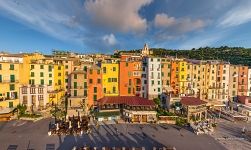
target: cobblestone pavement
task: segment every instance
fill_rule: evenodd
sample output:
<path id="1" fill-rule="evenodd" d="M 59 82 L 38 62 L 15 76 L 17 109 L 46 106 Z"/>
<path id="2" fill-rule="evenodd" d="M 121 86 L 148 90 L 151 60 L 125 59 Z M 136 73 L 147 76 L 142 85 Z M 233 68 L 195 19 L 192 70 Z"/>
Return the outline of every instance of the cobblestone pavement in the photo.
<path id="1" fill-rule="evenodd" d="M 191 132 L 186 129 L 180 129 L 176 126 L 164 125 L 154 125 L 148 124 L 144 125 L 136 124 L 108 124 L 110 125 L 104 124 L 98 128 L 93 126 L 93 131 L 90 135 L 76 136 L 48 136 L 47 134 L 49 121 L 52 119 L 44 119 L 33 123 L 29 121 L 13 121 L 2 123 L 0 123 L 0 150 L 13 149 L 22 150 L 26 149 L 45 150 L 52 150 L 56 149 L 63 150 L 70 150 L 75 146 L 79 146 L 88 145 L 98 147 L 106 146 L 113 147 L 113 146 L 118 147 L 142 147 L 144 146 L 147 150 L 153 147 L 174 146 L 179 150 L 220 150 L 225 149 L 220 143 L 215 140 L 211 136 L 205 135 L 200 135 L 198 136 Z"/>
<path id="2" fill-rule="evenodd" d="M 213 137 L 228 149 L 231 150 L 251 150 L 251 142 L 246 139 L 242 132 L 243 127 L 245 127 L 250 130 L 251 130 L 251 123 L 241 122 L 231 122 L 226 120 L 220 119 L 217 126 L 216 131 L 212 134 L 212 138 Z"/>

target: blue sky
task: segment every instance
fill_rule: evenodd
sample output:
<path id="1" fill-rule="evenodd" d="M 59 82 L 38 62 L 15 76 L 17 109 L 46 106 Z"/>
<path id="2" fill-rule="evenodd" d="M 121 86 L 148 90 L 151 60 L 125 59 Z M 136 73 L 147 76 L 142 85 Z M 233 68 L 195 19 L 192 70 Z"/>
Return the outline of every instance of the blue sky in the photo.
<path id="1" fill-rule="evenodd" d="M 45 0 L 41 1 L 27 0 L 0 0 L 0 50 L 12 52 L 30 52 L 37 51 L 45 53 L 50 53 L 52 49 L 71 50 L 75 52 L 88 53 L 100 52 L 105 53 L 110 53 L 117 49 L 141 49 L 144 43 L 148 43 L 150 47 L 158 47 L 172 49 L 186 49 L 197 48 L 207 46 L 212 46 L 216 47 L 224 45 L 233 46 L 251 47 L 251 1 L 247 0 Z"/>

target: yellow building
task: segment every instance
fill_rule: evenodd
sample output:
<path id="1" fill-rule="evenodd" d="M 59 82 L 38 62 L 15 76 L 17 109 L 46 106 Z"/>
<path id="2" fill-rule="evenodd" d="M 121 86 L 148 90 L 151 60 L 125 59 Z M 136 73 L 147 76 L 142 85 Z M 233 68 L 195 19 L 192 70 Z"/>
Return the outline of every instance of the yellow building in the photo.
<path id="1" fill-rule="evenodd" d="M 181 60 L 180 62 L 179 60 L 179 67 L 178 65 L 179 70 L 178 68 L 179 72 L 179 76 L 178 80 L 179 82 L 180 94 L 186 94 L 187 86 L 187 62 L 185 60 Z"/>
<path id="2" fill-rule="evenodd" d="M 15 107 L 18 105 L 19 101 L 19 73 L 20 69 L 19 68 L 20 66 L 19 61 L 11 62 L 13 61 L 3 61 L 1 62 L 0 63 L 0 109 L 3 108 L 10 108 Z"/>
<path id="3" fill-rule="evenodd" d="M 104 96 L 117 96 L 119 95 L 118 84 L 119 68 L 119 64 L 116 62 L 106 61 L 104 64 L 103 62 L 101 66 L 102 68 L 102 76 L 103 90 Z"/>

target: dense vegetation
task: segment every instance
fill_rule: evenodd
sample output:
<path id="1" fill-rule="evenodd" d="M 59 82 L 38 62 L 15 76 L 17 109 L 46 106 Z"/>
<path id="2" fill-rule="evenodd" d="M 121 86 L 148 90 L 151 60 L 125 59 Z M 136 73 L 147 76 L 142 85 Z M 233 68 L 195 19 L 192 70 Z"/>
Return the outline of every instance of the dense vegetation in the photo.
<path id="1" fill-rule="evenodd" d="M 216 47 L 206 47 L 195 49 L 194 48 L 190 50 L 173 50 L 161 48 L 154 48 L 150 50 L 153 50 L 153 55 L 156 56 L 165 56 L 167 55 L 172 56 L 176 56 L 176 54 L 178 58 L 185 58 L 203 60 L 212 60 L 216 59 L 221 60 L 228 61 L 232 64 L 239 64 L 251 66 L 251 48 L 235 47 L 221 46 L 223 47 L 214 48 Z M 125 51 L 131 53 L 140 52 L 140 50 L 132 50 L 130 51 Z"/>

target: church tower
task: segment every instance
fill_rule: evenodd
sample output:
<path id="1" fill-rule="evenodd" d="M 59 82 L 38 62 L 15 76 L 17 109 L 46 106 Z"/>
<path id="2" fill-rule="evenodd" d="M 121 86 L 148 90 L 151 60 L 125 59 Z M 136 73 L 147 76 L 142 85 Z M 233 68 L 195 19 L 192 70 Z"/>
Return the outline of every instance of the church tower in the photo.
<path id="1" fill-rule="evenodd" d="M 143 49 L 141 51 L 141 55 L 143 56 L 147 56 L 151 54 L 151 53 L 147 44 L 145 42 Z"/>

